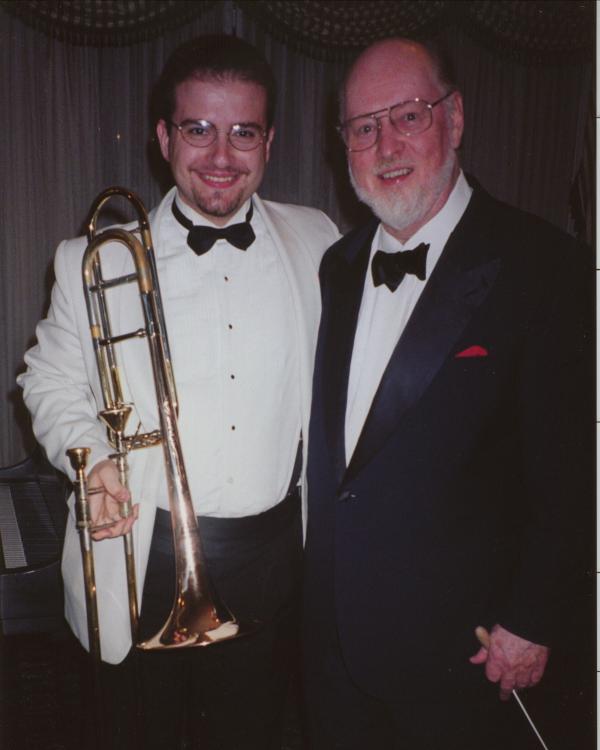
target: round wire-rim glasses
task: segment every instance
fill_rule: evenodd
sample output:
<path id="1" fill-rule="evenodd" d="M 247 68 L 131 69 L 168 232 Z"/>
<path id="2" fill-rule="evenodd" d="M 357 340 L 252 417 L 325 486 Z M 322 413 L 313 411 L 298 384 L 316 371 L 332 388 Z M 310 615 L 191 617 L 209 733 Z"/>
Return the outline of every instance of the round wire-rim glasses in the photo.
<path id="1" fill-rule="evenodd" d="M 431 127 L 433 119 L 433 108 L 451 96 L 456 90 L 452 90 L 432 103 L 420 98 L 407 100 L 373 112 L 356 116 L 338 125 L 337 129 L 348 151 L 353 152 L 365 150 L 374 146 L 379 139 L 381 128 L 381 119 L 387 116 L 391 124 L 397 132 L 404 136 L 409 137 L 420 134 Z"/>
<path id="2" fill-rule="evenodd" d="M 177 129 L 185 142 L 194 147 L 199 148 L 207 147 L 216 141 L 220 131 L 213 123 L 199 118 L 198 120 L 185 120 L 180 123 L 169 121 L 171 125 Z M 232 125 L 227 134 L 228 141 L 233 148 L 242 151 L 250 151 L 255 149 L 264 142 L 268 133 L 258 123 L 240 123 Z"/>

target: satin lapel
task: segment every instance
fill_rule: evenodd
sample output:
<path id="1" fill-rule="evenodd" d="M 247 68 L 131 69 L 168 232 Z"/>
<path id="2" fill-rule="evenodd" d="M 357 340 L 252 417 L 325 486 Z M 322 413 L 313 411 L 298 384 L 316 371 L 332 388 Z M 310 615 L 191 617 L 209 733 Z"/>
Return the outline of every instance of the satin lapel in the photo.
<path id="1" fill-rule="evenodd" d="M 453 345 L 461 334 L 474 312 L 485 299 L 499 271 L 501 261 L 494 259 L 465 270 L 454 261 L 458 243 L 451 240 L 439 261 L 388 363 L 350 463 L 347 478 L 354 476 L 384 444 L 406 411 L 421 397 L 446 359 Z"/>
<path id="2" fill-rule="evenodd" d="M 322 269 L 323 313 L 319 346 L 322 356 L 322 367 L 316 374 L 321 380 L 328 443 L 337 478 L 340 482 L 346 470 L 345 447 L 345 420 L 349 372 L 355 334 L 372 239 L 378 222 L 372 222 L 343 243 L 343 251 L 335 251 L 327 261 L 327 269 Z"/>
<path id="3" fill-rule="evenodd" d="M 302 356 L 301 361 L 306 364 L 306 372 L 302 372 L 303 401 L 310 405 L 310 392 L 312 372 L 312 360 L 315 342 L 314 337 L 318 326 L 320 314 L 320 302 L 318 286 L 315 277 L 311 272 L 315 265 L 306 244 L 311 242 L 310 228 L 306 228 L 302 236 L 283 220 L 255 195 L 253 198 L 256 209 L 260 214 L 270 235 L 283 267 L 290 290 L 296 319 Z"/>
<path id="4" fill-rule="evenodd" d="M 313 371 L 316 339 L 321 309 L 321 303 L 317 276 L 315 270 L 316 262 L 312 257 L 307 245 L 313 238 L 309 226 L 305 226 L 301 236 L 289 223 L 281 220 L 280 216 L 256 195 L 253 198 L 257 210 L 261 215 L 283 267 L 288 284 L 296 325 L 299 354 L 299 363 L 301 406 L 301 429 L 303 435 L 308 435 L 310 414 Z M 307 445 L 306 439 L 303 446 Z"/>

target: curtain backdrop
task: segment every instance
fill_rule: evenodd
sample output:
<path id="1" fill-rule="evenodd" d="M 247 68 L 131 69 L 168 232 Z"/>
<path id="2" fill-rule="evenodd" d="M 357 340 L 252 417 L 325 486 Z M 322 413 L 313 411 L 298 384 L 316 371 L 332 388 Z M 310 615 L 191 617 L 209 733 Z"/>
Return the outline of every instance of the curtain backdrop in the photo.
<path id="1" fill-rule="evenodd" d="M 311 6 L 336 15 L 330 29 L 339 28 L 339 7 L 353 8 L 364 3 L 268 3 L 188 2 L 158 5 L 195 6 L 185 19 L 166 18 L 157 32 L 117 46 L 74 44 L 12 13 L 5 3 L 0 6 L 0 243 L 0 333 L 3 349 L 0 371 L 0 465 L 15 463 L 35 446 L 14 376 L 21 370 L 24 350 L 33 343 L 35 324 L 47 309 L 52 275 L 51 260 L 59 240 L 80 233 L 91 200 L 104 187 L 118 183 L 137 191 L 149 208 L 157 202 L 168 183 L 168 175 L 158 155 L 147 117 L 148 92 L 173 47 L 199 33 L 233 31 L 257 45 L 272 63 L 280 84 L 275 143 L 261 195 L 268 198 L 320 207 L 345 230 L 360 220 L 366 212 L 355 200 L 348 185 L 344 155 L 334 132 L 336 87 L 349 55 L 325 54 L 327 46 L 320 37 L 305 46 L 282 21 L 285 5 L 298 13 Z M 493 195 L 538 214 L 571 232 L 577 225 L 591 239 L 590 189 L 593 182 L 593 131 L 586 130 L 592 98 L 592 62 L 586 40 L 569 52 L 544 45 L 534 54 L 524 54 L 530 28 L 542 29 L 544 19 L 521 21 L 514 45 L 491 34 L 491 21 L 513 8 L 544 5 L 539 3 L 468 3 L 477 9 L 483 25 L 464 25 L 449 16 L 441 16 L 427 29 L 444 39 L 455 60 L 458 79 L 465 97 L 466 125 L 461 162 Z M 438 8 L 447 3 L 381 3 L 370 6 Z M 565 18 L 564 37 L 574 43 L 573 22 Z M 69 3 L 21 3 L 17 5 L 65 6 Z M 149 3 L 105 3 L 101 5 L 153 5 Z M 578 209 L 570 217 L 570 197 Z"/>
<path id="2" fill-rule="evenodd" d="M 251 16 L 280 40 L 304 54 L 323 59 L 343 59 L 348 53 L 384 36 L 432 33 L 455 23 L 498 52 L 519 59 L 554 61 L 557 56 L 583 58 L 593 52 L 595 7 L 593 0 L 501 0 L 352 0 L 235 0 L 235 5 Z M 62 40 L 85 45 L 116 46 L 153 38 L 206 12 L 216 0 L 0 0 L 6 9 L 30 25 Z"/>

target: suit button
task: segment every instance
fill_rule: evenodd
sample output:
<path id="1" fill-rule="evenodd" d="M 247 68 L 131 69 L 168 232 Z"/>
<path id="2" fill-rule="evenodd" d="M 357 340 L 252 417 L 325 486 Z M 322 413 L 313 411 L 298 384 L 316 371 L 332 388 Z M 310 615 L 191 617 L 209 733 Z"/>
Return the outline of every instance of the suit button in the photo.
<path id="1" fill-rule="evenodd" d="M 345 490 L 339 494 L 337 498 L 339 502 L 346 502 L 350 500 L 355 500 L 357 496 L 353 493 L 347 490 Z"/>

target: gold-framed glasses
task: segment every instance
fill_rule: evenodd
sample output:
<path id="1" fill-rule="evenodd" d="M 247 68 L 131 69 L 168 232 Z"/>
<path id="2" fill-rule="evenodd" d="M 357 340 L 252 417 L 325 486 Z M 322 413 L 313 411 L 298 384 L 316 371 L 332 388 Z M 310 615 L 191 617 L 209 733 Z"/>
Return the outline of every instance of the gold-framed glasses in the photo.
<path id="1" fill-rule="evenodd" d="M 185 120 L 178 124 L 170 120 L 171 125 L 177 129 L 185 142 L 194 147 L 203 148 L 209 146 L 217 140 L 219 130 L 215 125 L 206 120 L 200 119 L 196 120 Z M 236 150 L 249 151 L 256 148 L 266 140 L 267 132 L 258 123 L 241 123 L 232 125 L 227 134 L 228 141 Z"/>
<path id="2" fill-rule="evenodd" d="M 453 94 L 453 89 L 439 99 L 431 103 L 423 99 L 417 98 L 401 102 L 371 113 L 356 116 L 340 124 L 337 128 L 348 151 L 361 151 L 373 147 L 378 140 L 381 128 L 381 119 L 387 116 L 394 129 L 402 135 L 408 137 L 420 134 L 428 129 L 432 125 L 433 108 L 445 100 Z"/>

